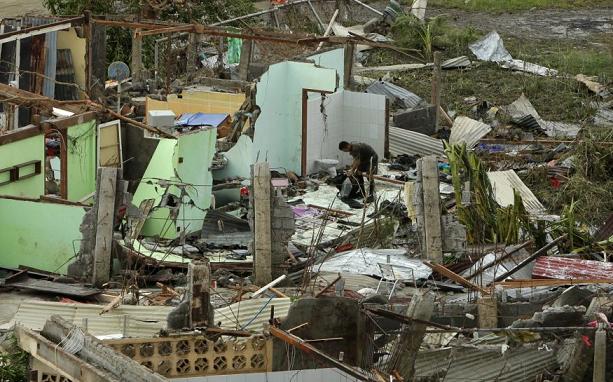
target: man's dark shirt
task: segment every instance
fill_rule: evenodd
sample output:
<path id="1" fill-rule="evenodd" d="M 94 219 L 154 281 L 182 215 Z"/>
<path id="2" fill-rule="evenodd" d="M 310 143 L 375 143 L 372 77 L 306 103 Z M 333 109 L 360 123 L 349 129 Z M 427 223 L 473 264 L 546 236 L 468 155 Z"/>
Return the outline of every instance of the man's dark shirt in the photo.
<path id="1" fill-rule="evenodd" d="M 362 172 L 368 172 L 370 169 L 371 159 L 372 157 L 372 162 L 373 172 L 376 173 L 377 166 L 378 162 L 378 158 L 377 154 L 373 148 L 369 145 L 364 143 L 352 143 L 352 147 L 350 153 L 351 156 L 359 161 L 358 170 Z"/>

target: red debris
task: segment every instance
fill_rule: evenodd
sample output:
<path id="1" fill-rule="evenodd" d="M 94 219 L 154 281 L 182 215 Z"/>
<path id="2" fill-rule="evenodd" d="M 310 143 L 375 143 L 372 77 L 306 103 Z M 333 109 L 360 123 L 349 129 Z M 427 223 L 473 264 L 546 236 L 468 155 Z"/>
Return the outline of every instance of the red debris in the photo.
<path id="1" fill-rule="evenodd" d="M 613 263 L 604 262 L 552 256 L 545 256 L 537 258 L 532 273 L 533 278 L 560 279 L 613 279 Z"/>

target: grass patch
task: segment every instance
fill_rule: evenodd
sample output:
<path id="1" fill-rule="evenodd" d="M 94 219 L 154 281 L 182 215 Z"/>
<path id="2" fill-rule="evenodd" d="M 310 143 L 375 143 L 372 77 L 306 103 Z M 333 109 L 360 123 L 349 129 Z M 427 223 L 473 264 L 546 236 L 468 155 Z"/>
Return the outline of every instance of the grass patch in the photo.
<path id="1" fill-rule="evenodd" d="M 610 0 L 429 0 L 428 6 L 443 8 L 452 8 L 476 11 L 501 12 L 512 12 L 528 10 L 535 8 L 538 9 L 548 9 L 555 8 L 570 9 L 596 7 L 604 7 L 611 6 Z"/>
<path id="2" fill-rule="evenodd" d="M 589 43 L 581 42 L 574 42 L 566 40 L 528 41 L 515 38 L 505 38 L 505 45 L 513 57 L 519 59 L 556 69 L 563 73 L 574 75 L 581 73 L 592 76 L 600 76 L 603 83 L 613 79 L 613 41 L 605 39 L 601 41 L 593 40 Z"/>
<path id="3" fill-rule="evenodd" d="M 442 102 L 444 106 L 461 114 L 471 116 L 471 106 L 464 103 L 464 99 L 473 96 L 480 100 L 485 100 L 494 105 L 500 106 L 512 103 L 523 93 L 528 97 L 542 118 L 549 120 L 576 122 L 585 120 L 594 114 L 594 109 L 588 104 L 592 96 L 584 90 L 580 89 L 576 81 L 571 78 L 560 78 L 542 77 L 503 69 L 492 63 L 482 63 L 477 67 L 465 70 L 451 70 L 443 72 Z M 411 91 L 425 99 L 430 99 L 431 92 L 432 70 L 427 69 L 408 71 L 394 74 L 397 84 Z M 375 78 L 380 77 L 383 73 L 375 73 L 369 76 Z"/>
<path id="4" fill-rule="evenodd" d="M 468 53 L 468 44 L 476 40 L 484 34 L 472 26 L 464 27 L 457 27 L 450 24 L 444 17 L 440 16 L 429 19 L 423 23 L 411 15 L 406 15 L 398 18 L 395 22 L 391 29 L 391 34 L 396 43 L 402 47 L 421 51 L 424 59 L 431 61 L 433 51 L 438 50 L 444 51 L 449 56 L 453 56 L 464 55 Z"/>

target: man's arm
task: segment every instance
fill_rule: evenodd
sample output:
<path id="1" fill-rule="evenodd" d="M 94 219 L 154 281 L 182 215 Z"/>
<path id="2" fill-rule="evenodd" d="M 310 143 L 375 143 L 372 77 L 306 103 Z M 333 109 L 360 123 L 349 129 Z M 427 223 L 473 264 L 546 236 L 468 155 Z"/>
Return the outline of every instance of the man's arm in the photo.
<path id="1" fill-rule="evenodd" d="M 353 174 L 358 168 L 360 164 L 360 162 L 359 158 L 354 158 L 351 166 L 349 170 L 347 171 L 351 174 Z"/>

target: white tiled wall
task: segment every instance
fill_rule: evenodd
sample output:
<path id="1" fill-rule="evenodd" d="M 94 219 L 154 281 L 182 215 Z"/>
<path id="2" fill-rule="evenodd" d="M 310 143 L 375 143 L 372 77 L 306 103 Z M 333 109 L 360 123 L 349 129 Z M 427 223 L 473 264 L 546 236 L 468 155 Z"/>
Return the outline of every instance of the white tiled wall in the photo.
<path id="1" fill-rule="evenodd" d="M 384 153 L 385 123 L 387 117 L 385 113 L 385 97 L 380 95 L 343 91 L 327 95 L 324 101 L 327 118 L 325 126 L 320 108 L 322 102 L 320 97 L 309 100 L 307 118 L 308 129 L 307 148 L 307 169 L 310 174 L 313 170 L 314 161 L 319 158 L 330 159 L 338 159 L 341 167 L 351 163 L 351 155 L 338 151 L 338 143 L 343 140 L 368 143 L 376 150 L 381 159 Z"/>

